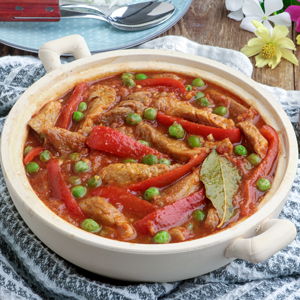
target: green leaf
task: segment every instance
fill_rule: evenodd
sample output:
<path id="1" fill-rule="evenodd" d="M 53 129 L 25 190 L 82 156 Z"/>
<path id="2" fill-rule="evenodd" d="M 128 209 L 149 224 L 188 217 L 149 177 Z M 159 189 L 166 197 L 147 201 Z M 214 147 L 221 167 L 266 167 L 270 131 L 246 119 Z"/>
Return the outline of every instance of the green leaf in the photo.
<path id="1" fill-rule="evenodd" d="M 220 156 L 214 149 L 209 156 L 204 161 L 201 169 L 200 180 L 204 183 L 206 191 L 206 195 L 211 201 L 213 205 L 216 209 L 220 220 L 218 227 L 221 227 L 225 222 L 229 221 L 232 216 L 234 212 L 234 207 L 232 201 L 234 196 L 237 191 L 239 186 L 239 182 L 241 178 L 236 167 L 229 161 L 224 157 Z"/>

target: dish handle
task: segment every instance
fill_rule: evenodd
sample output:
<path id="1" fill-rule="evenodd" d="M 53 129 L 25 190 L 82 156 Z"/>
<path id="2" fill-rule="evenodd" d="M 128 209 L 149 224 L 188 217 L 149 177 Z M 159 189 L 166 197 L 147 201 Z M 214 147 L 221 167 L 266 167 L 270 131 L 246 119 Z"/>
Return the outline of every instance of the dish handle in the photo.
<path id="1" fill-rule="evenodd" d="M 39 57 L 48 73 L 62 66 L 60 56 L 64 54 L 70 53 L 77 59 L 92 56 L 85 41 L 83 37 L 79 35 L 71 35 L 65 37 L 50 41 L 42 45 L 39 50 Z"/>
<path id="2" fill-rule="evenodd" d="M 287 220 L 277 219 L 268 219 L 258 230 L 258 235 L 254 237 L 245 239 L 242 238 L 235 241 L 225 249 L 225 257 L 230 258 L 239 258 L 248 261 L 252 263 L 260 263 L 266 260 L 276 253 L 284 248 L 290 244 L 295 238 L 297 233 L 295 225 L 291 222 Z"/>

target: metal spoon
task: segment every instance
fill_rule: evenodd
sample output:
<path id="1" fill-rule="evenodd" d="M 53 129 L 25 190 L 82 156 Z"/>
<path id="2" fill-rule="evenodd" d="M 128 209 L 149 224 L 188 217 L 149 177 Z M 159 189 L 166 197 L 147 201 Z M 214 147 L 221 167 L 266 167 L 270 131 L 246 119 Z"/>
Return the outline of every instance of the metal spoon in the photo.
<path id="1" fill-rule="evenodd" d="M 102 20 L 121 30 L 132 31 L 144 30 L 159 25 L 171 17 L 175 11 L 175 6 L 167 2 L 147 1 L 149 2 L 138 3 L 125 6 L 116 9 L 106 16 L 99 8 L 93 6 L 82 4 L 65 4 L 60 6 L 61 14 L 61 18 L 92 18 Z M 96 13 L 84 12 L 84 11 L 93 11 Z"/>

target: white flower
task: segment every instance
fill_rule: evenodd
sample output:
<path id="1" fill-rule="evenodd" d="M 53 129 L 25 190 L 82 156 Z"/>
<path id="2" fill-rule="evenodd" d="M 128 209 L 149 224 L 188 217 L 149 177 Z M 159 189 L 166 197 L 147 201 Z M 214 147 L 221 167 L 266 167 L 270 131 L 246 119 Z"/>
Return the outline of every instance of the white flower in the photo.
<path id="1" fill-rule="evenodd" d="M 272 34 L 273 28 L 269 21 L 273 22 L 277 25 L 283 25 L 287 27 L 291 26 L 291 19 L 290 15 L 286 12 L 271 16 L 275 12 L 280 10 L 283 8 L 283 4 L 282 0 L 265 0 L 264 3 L 265 12 L 264 13 L 259 3 L 255 0 L 245 0 L 243 5 L 242 10 L 246 17 L 242 21 L 240 27 L 246 30 L 253 32 L 257 29 L 255 27 L 252 23 L 253 20 L 264 23 L 262 24 L 269 29 Z"/>
<path id="2" fill-rule="evenodd" d="M 245 0 L 225 0 L 226 9 L 232 12 L 228 15 L 228 17 L 237 21 L 241 21 L 244 17 L 243 11 L 242 10 Z M 262 0 L 254 0 L 257 1 L 262 2 Z"/>

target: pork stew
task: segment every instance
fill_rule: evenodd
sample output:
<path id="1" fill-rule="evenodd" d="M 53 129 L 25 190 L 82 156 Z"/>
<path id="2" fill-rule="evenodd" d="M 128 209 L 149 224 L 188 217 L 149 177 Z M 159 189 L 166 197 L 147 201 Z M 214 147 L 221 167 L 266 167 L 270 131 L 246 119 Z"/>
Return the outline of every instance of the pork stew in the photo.
<path id="1" fill-rule="evenodd" d="M 24 165 L 28 179 L 34 191 L 49 209 L 70 223 L 94 234 L 111 239 L 136 243 L 167 243 L 180 242 L 199 238 L 216 233 L 255 213 L 258 204 L 271 187 L 276 168 L 279 143 L 276 131 L 264 122 L 259 113 L 236 96 L 215 84 L 180 74 L 146 72 L 132 73 L 128 72 L 91 82 L 82 82 L 66 95 L 45 105 L 29 122 L 29 133 L 24 149 Z"/>

